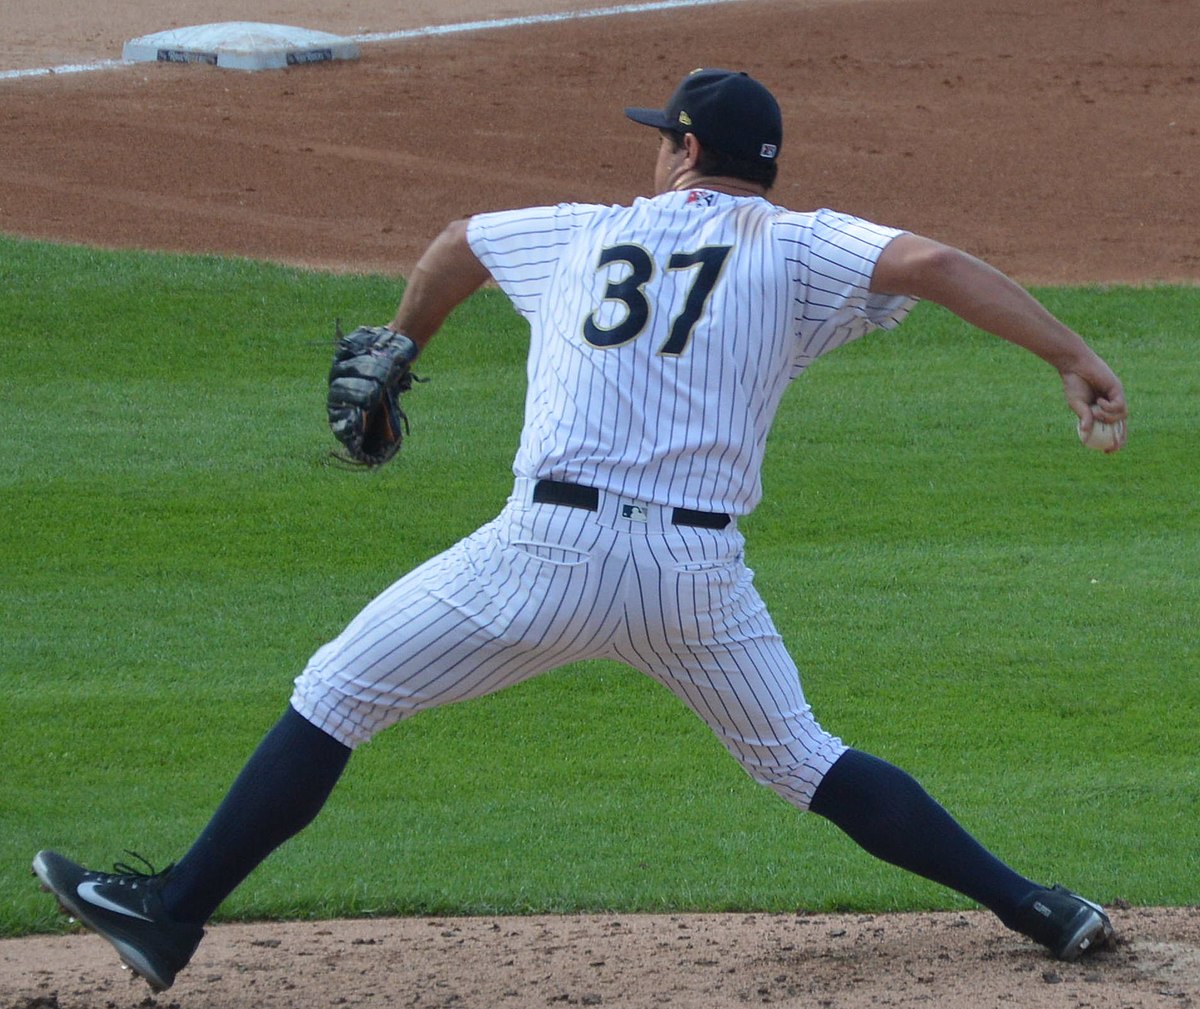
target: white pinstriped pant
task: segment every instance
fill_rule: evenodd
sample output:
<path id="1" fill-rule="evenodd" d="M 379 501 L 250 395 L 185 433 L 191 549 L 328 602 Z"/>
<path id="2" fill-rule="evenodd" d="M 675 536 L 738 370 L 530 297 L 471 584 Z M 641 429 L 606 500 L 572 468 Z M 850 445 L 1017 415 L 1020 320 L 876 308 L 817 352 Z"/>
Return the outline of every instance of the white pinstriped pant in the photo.
<path id="1" fill-rule="evenodd" d="M 507 505 L 496 519 L 399 579 L 364 608 L 338 637 L 318 650 L 296 682 L 291 704 L 299 713 L 347 746 L 356 746 L 383 729 L 422 710 L 491 693 L 567 663 L 590 658 L 616 659 L 656 679 L 700 716 L 751 776 L 800 808 L 806 809 L 819 782 L 846 747 L 817 724 L 804 698 L 797 671 L 743 563 L 743 538 L 734 525 L 718 530 L 671 525 L 671 509 L 642 504 L 638 519 L 621 518 L 626 499 L 601 492 L 599 511 L 531 502 L 533 481 L 519 478 Z"/>

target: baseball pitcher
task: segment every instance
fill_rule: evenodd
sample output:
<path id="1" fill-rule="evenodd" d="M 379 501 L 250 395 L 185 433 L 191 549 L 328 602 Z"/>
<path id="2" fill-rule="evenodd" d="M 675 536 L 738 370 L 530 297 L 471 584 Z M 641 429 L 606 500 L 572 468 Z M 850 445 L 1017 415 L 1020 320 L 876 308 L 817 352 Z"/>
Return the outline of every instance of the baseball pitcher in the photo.
<path id="1" fill-rule="evenodd" d="M 482 214 L 449 224 L 419 260 L 390 325 L 358 330 L 340 341 L 330 379 L 329 418 L 350 459 L 373 466 L 386 462 L 403 427 L 394 398 L 411 383 L 409 368 L 455 307 L 491 278 L 529 324 L 528 391 L 511 495 L 497 518 L 387 587 L 297 676 L 289 708 L 264 739 L 189 852 L 163 873 L 122 864 L 98 873 L 47 850 L 36 854 L 33 871 L 67 910 L 114 945 L 121 959 L 159 991 L 188 963 L 216 907 L 271 851 L 301 830 L 319 811 L 355 747 L 420 710 L 486 695 L 567 663 L 599 657 L 624 663 L 661 683 L 704 722 L 747 773 L 800 810 L 813 810 L 878 858 L 964 893 L 1061 959 L 1072 960 L 1108 942 L 1113 929 L 1102 907 L 1065 889 L 1030 881 L 980 845 L 909 774 L 844 742 L 821 726 L 806 702 L 797 670 L 747 569 L 739 523 L 760 501 L 764 449 L 783 392 L 817 357 L 870 332 L 897 327 L 919 297 L 938 303 L 981 329 L 1029 350 L 1055 368 L 1084 435 L 1101 423 L 1120 433 L 1109 450 L 1123 445 L 1126 402 L 1119 379 L 1086 343 L 1008 278 L 961 250 L 832 210 L 792 211 L 769 200 L 784 140 L 780 108 L 766 87 L 744 73 L 711 69 L 687 74 L 662 108 L 628 108 L 627 117 L 657 132 L 653 195 L 620 207 L 572 203 Z"/>

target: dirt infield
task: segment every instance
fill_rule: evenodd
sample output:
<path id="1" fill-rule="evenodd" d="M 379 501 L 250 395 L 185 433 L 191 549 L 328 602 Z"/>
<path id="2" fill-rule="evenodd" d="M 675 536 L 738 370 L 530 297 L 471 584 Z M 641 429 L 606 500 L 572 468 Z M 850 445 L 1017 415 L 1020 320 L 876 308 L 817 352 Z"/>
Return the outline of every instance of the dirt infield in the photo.
<path id="1" fill-rule="evenodd" d="M 649 185 L 655 138 L 623 119 L 621 106 L 660 102 L 684 71 L 699 63 L 751 69 L 780 95 L 787 131 L 776 199 L 795 208 L 831 205 L 967 247 L 1027 282 L 1200 280 L 1200 244 L 1195 223 L 1200 116 L 1200 63 L 1174 40 L 1200 38 L 1200 6 L 1193 0 L 904 0 L 822 3 L 777 0 L 479 32 L 367 47 L 360 62 L 257 74 L 167 65 L 0 82 L 0 105 L 6 153 L 0 168 L 0 222 L 4 231 L 112 246 L 214 251 L 354 270 L 403 271 L 448 218 L 482 209 L 571 199 L 625 201 Z M 354 19 L 374 28 L 387 18 L 379 14 L 302 17 L 307 0 L 285 0 L 298 23 L 343 29 Z M 444 4 L 470 17 L 489 7 L 480 0 Z M 383 8 L 382 0 L 354 0 L 348 8 Z M 115 40 L 96 56 L 119 55 Z"/>
<path id="2" fill-rule="evenodd" d="M 788 129 L 777 200 L 800 209 L 827 204 L 962 245 L 1027 282 L 1200 282 L 1199 182 L 1200 140 L 1200 5 L 1193 0 L 904 0 L 827 3 L 747 1 L 723 6 L 495 30 L 367 47 L 360 62 L 254 74 L 158 65 L 0 81 L 0 232 L 114 247 L 216 252 L 350 271 L 404 272 L 446 219 L 484 209 L 568 199 L 623 201 L 644 190 L 650 179 L 655 139 L 622 119 L 621 105 L 657 103 L 685 70 L 700 64 L 748 68 L 778 92 Z M 862 1009 L 866 1006 L 1097 1009 L 1200 1005 L 1200 910 L 1117 907 L 1118 945 L 1077 966 L 1057 964 L 983 913 L 867 916 L 704 915 L 396 920 L 216 926 L 175 987 L 157 998 L 119 972 L 107 944 L 88 934 L 0 942 L 0 1009 L 407 1006 L 485 1009 L 578 1005 L 720 1009 L 751 1004 Z M 116 57 L 123 38 L 172 26 L 223 20 L 264 20 L 351 33 L 572 8 L 568 0 L 422 2 L 396 9 L 382 0 L 180 2 L 166 25 L 148 0 L 81 1 L 0 13 L 13 57 L 0 70 Z"/>

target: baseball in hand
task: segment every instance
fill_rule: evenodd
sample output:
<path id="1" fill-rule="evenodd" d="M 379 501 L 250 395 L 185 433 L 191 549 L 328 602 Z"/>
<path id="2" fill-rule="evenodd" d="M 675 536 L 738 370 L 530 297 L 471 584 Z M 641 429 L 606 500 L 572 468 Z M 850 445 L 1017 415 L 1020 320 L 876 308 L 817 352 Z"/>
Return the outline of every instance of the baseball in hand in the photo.
<path id="1" fill-rule="evenodd" d="M 1091 430 L 1085 434 L 1081 424 L 1076 428 L 1081 441 L 1086 447 L 1099 451 L 1108 452 L 1113 450 L 1119 445 L 1125 429 L 1125 424 L 1124 420 L 1111 424 L 1096 419 L 1093 423 Z"/>

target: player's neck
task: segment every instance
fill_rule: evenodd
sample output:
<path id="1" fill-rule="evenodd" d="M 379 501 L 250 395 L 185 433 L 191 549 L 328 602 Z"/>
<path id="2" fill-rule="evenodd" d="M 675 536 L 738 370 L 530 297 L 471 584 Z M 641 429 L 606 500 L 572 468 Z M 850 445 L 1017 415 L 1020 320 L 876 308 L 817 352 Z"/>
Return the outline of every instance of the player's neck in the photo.
<path id="1" fill-rule="evenodd" d="M 767 190 L 761 185 L 734 177 L 707 176 L 696 173 L 687 173 L 674 182 L 670 189 L 676 191 L 694 189 L 702 189 L 734 196 L 764 196 Z"/>

